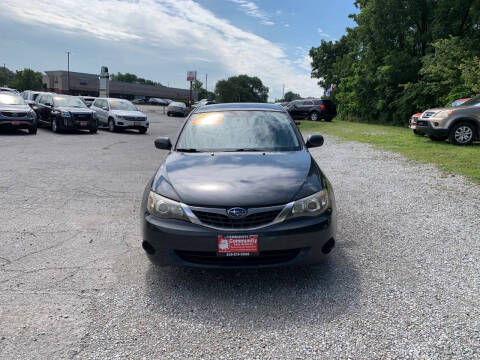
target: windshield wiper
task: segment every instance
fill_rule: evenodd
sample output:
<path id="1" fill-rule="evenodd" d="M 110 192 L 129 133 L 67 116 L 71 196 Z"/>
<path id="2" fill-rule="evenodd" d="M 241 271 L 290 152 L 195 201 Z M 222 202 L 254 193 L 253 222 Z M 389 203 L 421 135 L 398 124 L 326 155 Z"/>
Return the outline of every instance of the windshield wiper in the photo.
<path id="1" fill-rule="evenodd" d="M 226 150 L 226 152 L 264 152 L 268 150 L 257 148 L 238 148 L 240 149 L 236 149 Z"/>
<path id="2" fill-rule="evenodd" d="M 194 148 L 177 148 L 176 151 L 181 152 L 190 152 L 188 153 L 200 152 L 200 151 Z"/>

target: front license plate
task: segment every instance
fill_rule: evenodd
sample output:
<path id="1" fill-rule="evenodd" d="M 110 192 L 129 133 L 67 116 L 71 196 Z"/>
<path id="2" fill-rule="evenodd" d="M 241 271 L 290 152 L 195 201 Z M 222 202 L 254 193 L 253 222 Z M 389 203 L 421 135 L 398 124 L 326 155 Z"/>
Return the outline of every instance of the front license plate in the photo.
<path id="1" fill-rule="evenodd" d="M 134 122 L 134 126 L 141 126 L 141 123 L 139 122 Z"/>
<path id="2" fill-rule="evenodd" d="M 217 256 L 253 256 L 258 255 L 258 235 L 218 235 L 218 247 Z"/>
<path id="3" fill-rule="evenodd" d="M 15 126 L 18 125 L 20 125 L 20 121 L 12 121 L 11 124 Z"/>
<path id="4" fill-rule="evenodd" d="M 88 125 L 88 122 L 80 122 L 80 126 L 82 126 L 83 127 Z"/>

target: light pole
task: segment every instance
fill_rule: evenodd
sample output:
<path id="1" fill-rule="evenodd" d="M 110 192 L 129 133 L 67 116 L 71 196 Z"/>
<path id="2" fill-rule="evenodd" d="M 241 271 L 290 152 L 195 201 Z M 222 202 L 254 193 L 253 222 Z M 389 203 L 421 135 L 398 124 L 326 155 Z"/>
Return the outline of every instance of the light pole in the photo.
<path id="1" fill-rule="evenodd" d="M 205 75 L 206 79 L 205 89 L 208 93 L 208 74 Z"/>
<path id="2" fill-rule="evenodd" d="M 69 95 L 70 93 L 70 76 L 69 65 L 70 51 L 65 52 L 67 53 L 67 91 Z"/>

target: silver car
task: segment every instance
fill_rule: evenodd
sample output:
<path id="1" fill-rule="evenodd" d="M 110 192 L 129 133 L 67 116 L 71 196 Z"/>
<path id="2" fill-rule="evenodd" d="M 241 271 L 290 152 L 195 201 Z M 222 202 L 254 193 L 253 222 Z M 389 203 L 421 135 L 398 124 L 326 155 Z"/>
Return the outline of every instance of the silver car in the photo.
<path id="1" fill-rule="evenodd" d="M 5 91 L 0 91 L 0 129 L 28 129 L 30 134 L 37 134 L 37 118 L 35 112 L 26 104 L 24 99 L 19 94 Z"/>
<path id="2" fill-rule="evenodd" d="M 124 99 L 108 98 L 96 98 L 92 105 L 91 104 L 90 109 L 95 111 L 98 119 L 99 127 L 107 127 L 112 132 L 122 129 L 136 129 L 142 134 L 146 133 L 149 127 L 149 123 L 146 115 L 140 111 L 129 101 Z"/>

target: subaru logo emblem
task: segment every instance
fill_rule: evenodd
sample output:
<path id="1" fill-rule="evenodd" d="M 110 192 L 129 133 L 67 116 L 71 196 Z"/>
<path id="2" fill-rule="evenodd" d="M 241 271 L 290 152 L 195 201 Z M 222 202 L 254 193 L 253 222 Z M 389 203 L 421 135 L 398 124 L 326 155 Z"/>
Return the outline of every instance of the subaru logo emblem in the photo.
<path id="1" fill-rule="evenodd" d="M 236 207 L 234 208 L 228 209 L 227 212 L 228 216 L 229 216 L 233 218 L 241 218 L 246 216 L 248 211 L 242 208 Z"/>

